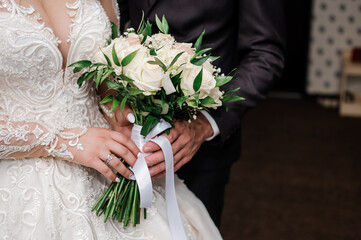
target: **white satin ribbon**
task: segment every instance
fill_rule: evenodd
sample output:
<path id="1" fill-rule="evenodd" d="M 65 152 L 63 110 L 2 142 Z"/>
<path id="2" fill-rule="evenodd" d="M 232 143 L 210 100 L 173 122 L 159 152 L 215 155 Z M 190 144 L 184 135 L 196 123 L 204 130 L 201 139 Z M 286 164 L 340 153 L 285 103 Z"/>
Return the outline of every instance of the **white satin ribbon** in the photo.
<path id="1" fill-rule="evenodd" d="M 174 183 L 174 164 L 172 146 L 166 137 L 162 136 L 152 139 L 167 129 L 172 127 L 169 123 L 162 119 L 145 138 L 140 133 L 142 126 L 136 125 L 133 126 L 131 138 L 142 151 L 144 145 L 149 141 L 152 141 L 159 145 L 163 152 L 165 158 L 166 170 L 166 184 L 165 195 L 168 220 L 173 239 L 176 240 L 186 240 L 187 238 L 183 226 L 177 202 Z M 139 187 L 140 199 L 140 207 L 145 208 L 150 208 L 152 204 L 153 192 L 151 179 L 148 167 L 145 161 L 145 156 L 150 155 L 142 152 L 139 156 L 132 170 Z"/>

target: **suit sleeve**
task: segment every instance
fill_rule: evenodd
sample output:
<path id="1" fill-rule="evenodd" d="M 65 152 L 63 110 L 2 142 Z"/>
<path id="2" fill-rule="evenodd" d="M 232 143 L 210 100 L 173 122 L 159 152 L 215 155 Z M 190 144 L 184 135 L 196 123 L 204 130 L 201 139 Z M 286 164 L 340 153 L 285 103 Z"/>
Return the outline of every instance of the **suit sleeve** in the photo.
<path id="1" fill-rule="evenodd" d="M 285 30 L 282 5 L 280 0 L 254 0 L 250 1 L 244 0 L 239 1 L 238 18 L 237 39 L 238 63 L 236 73 L 234 79 L 225 86 L 226 90 L 240 87 L 240 90 L 235 94 L 244 98 L 246 100 L 228 103 L 229 110 L 226 112 L 224 107 L 216 110 L 211 113 L 220 130 L 220 138 L 222 142 L 226 141 L 240 126 L 243 115 L 249 109 L 265 98 L 268 91 L 272 86 L 274 82 L 280 78 L 285 64 Z"/>

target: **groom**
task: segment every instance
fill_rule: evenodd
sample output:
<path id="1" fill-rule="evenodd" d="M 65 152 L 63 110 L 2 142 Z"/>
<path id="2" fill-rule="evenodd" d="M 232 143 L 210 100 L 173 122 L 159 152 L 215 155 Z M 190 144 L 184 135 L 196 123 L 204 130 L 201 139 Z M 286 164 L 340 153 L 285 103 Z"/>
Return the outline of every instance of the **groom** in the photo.
<path id="1" fill-rule="evenodd" d="M 198 114 L 198 119 L 189 124 L 185 121 L 177 121 L 169 136 L 175 156 L 175 170 L 181 168 L 178 172 L 178 176 L 185 180 L 186 185 L 203 201 L 216 225 L 219 226 L 223 204 L 225 186 L 228 182 L 231 164 L 240 157 L 241 137 L 241 121 L 246 111 L 254 106 L 266 97 L 267 92 L 275 81 L 280 78 L 285 63 L 285 38 L 283 12 L 281 0 L 210 0 L 206 1 L 196 0 L 118 0 L 119 4 L 122 24 L 129 19 L 135 29 L 141 21 L 142 10 L 154 26 L 155 13 L 159 16 L 165 15 L 170 27 L 170 32 L 178 42 L 187 42 L 194 43 L 204 29 L 206 32 L 203 39 L 203 45 L 212 48 L 212 55 L 222 57 L 213 64 L 222 68 L 222 72 L 226 74 L 237 68 L 235 77 L 223 90 L 241 87 L 237 94 L 247 100 L 230 103 L 228 113 L 223 107 L 209 113 Z M 145 152 L 157 151 L 147 158 L 152 176 L 162 176 L 164 169 L 163 155 L 155 144 L 150 143 L 144 147 Z"/>

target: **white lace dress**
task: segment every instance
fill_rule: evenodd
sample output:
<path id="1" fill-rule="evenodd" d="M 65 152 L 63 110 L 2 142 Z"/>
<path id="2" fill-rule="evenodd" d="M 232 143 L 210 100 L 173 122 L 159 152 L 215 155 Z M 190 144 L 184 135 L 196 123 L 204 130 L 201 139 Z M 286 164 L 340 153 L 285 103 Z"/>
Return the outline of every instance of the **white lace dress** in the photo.
<path id="1" fill-rule="evenodd" d="M 58 47 L 59 42 L 52 31 L 42 23 L 34 8 L 18 6 L 14 0 L 0 0 L 0 239 L 18 240 L 31 239 L 171 239 L 165 210 L 164 189 L 161 182 L 154 182 L 154 196 L 152 208 L 148 209 L 148 218 L 135 228 L 129 227 L 125 230 L 120 223 L 111 221 L 104 223 L 103 218 L 90 211 L 92 205 L 107 187 L 109 183 L 106 178 L 95 170 L 56 158 L 72 156 L 67 150 L 68 145 L 84 148 L 77 138 L 86 133 L 88 126 L 108 127 L 98 107 L 98 99 L 94 90 L 90 84 L 79 89 L 76 83 L 77 76 L 68 68 L 62 69 L 63 59 Z M 71 45 L 67 60 L 67 64 L 82 59 L 87 59 L 95 50 L 104 45 L 111 34 L 109 19 L 98 0 L 78 0 L 66 6 L 72 21 L 69 38 Z M 176 179 L 176 188 L 178 201 L 184 225 L 189 239 L 222 239 L 202 204 L 185 186 L 180 180 Z M 23 155 L 40 145 L 45 146 L 49 156 L 45 158 L 23 158 L 15 157 L 18 153 Z M 58 144 L 58 138 L 66 139 L 68 144 Z M 67 129 L 79 129 L 73 133 Z"/>

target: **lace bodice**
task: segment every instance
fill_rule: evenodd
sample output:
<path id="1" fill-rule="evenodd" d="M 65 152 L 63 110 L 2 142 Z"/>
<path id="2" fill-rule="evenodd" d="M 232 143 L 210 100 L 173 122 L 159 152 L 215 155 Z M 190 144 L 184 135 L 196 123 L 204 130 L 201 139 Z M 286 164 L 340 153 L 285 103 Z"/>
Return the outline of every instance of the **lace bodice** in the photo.
<path id="1" fill-rule="evenodd" d="M 76 0 L 66 5 L 71 22 L 69 37 L 70 46 L 66 61 L 64 61 L 59 47 L 60 42 L 51 29 L 45 25 L 33 6 L 19 6 L 14 0 L 0 0 L 0 239 L 37 239 L 41 240 L 56 239 L 101 239 L 128 240 L 171 239 L 165 210 L 164 187 L 154 182 L 154 195 L 152 208 L 147 210 L 147 220 L 142 222 L 135 228 L 124 229 L 119 222 L 110 220 L 104 223 L 103 219 L 90 210 L 92 206 L 110 184 L 105 177 L 95 170 L 64 160 L 73 158 L 68 147 L 84 148 L 78 138 L 87 132 L 87 127 L 109 127 L 98 107 L 98 98 L 93 86 L 85 84 L 79 89 L 76 81 L 79 75 L 74 73 L 68 67 L 63 68 L 63 63 L 69 64 L 82 59 L 89 59 L 98 48 L 106 44 L 111 35 L 110 22 L 99 0 Z M 176 179 L 176 186 L 179 199 L 187 199 L 179 202 L 188 239 L 220 239 L 220 235 L 202 204 L 185 186 L 180 180 Z M 44 148 L 46 155 L 36 156 L 38 148 Z"/>
<path id="2" fill-rule="evenodd" d="M 24 156 L 15 152 L 28 152 L 35 147 L 41 145 L 47 146 L 48 155 L 66 158 L 72 158 L 65 145 L 57 146 L 57 137 L 66 138 L 71 145 L 77 145 L 78 149 L 82 147 L 77 141 L 78 137 L 86 132 L 86 126 L 96 126 L 102 123 L 102 117 L 97 108 L 97 98 L 94 90 L 91 85 L 86 85 L 79 89 L 76 80 L 79 74 L 75 74 L 68 68 L 63 69 L 63 58 L 58 46 L 60 42 L 51 29 L 43 23 L 41 17 L 31 5 L 27 7 L 16 4 L 14 0 L 0 0 L 0 137 L 0 158 L 9 156 L 13 157 Z M 66 4 L 69 16 L 72 22 L 68 39 L 70 45 L 66 65 L 81 59 L 89 59 L 100 46 L 104 46 L 111 33 L 111 29 L 109 20 L 99 1 L 95 0 L 76 0 L 75 2 Z M 77 131 L 68 131 L 74 127 Z"/>

